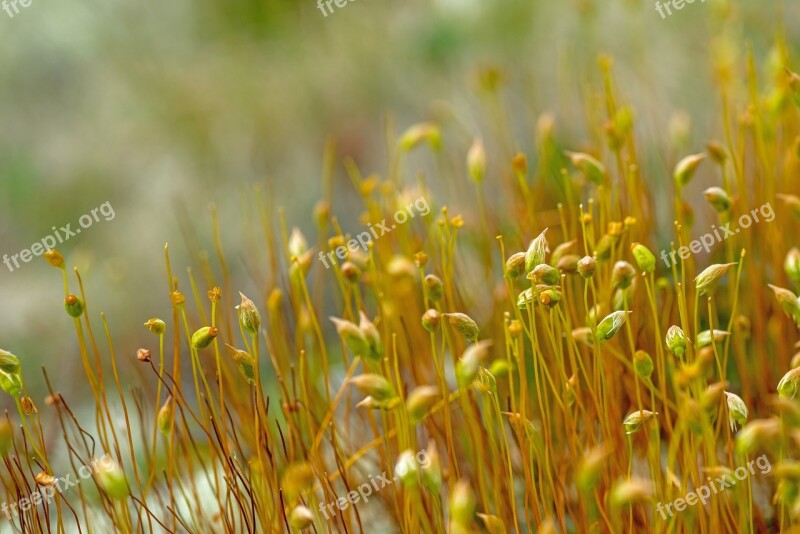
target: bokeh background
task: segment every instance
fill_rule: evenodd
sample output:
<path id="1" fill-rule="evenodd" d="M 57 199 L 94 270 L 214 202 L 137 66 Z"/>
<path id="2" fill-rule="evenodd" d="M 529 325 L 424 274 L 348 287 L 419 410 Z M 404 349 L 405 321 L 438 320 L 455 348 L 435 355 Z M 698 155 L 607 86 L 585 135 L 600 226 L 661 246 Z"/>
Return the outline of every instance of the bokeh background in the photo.
<path id="1" fill-rule="evenodd" d="M 283 206 L 289 227 L 299 227 L 314 243 L 313 209 L 321 194 L 322 157 L 326 139 L 337 140 L 332 209 L 347 230 L 359 231 L 357 197 L 341 165 L 341 156 L 351 156 L 364 173 L 386 172 L 386 130 L 399 132 L 415 123 L 433 119 L 447 126 L 445 145 L 463 155 L 474 137 L 484 136 L 491 155 L 494 105 L 480 92 L 477 73 L 496 68 L 501 75 L 500 113 L 518 148 L 535 161 L 535 137 L 542 116 L 552 115 L 558 142 L 575 150 L 592 143 L 600 133 L 589 128 L 587 100 L 599 85 L 598 52 L 611 54 L 619 92 L 636 111 L 636 133 L 653 156 L 645 172 L 657 191 L 669 188 L 670 170 L 680 156 L 700 151 L 711 134 L 720 130 L 720 100 L 715 88 L 715 65 L 727 61 L 741 70 L 749 50 L 766 66 L 776 35 L 782 35 L 795 58 L 800 50 L 800 4 L 794 0 L 698 1 L 662 20 L 650 1 L 596 0 L 354 0 L 325 18 L 312 0 L 173 0 L 161 3 L 113 0 L 53 3 L 37 0 L 12 18 L 0 11 L 0 254 L 15 254 L 43 237 L 107 201 L 115 208 L 115 220 L 100 222 L 58 248 L 84 276 L 91 314 L 106 312 L 119 357 L 133 369 L 135 349 L 151 339 L 141 324 L 150 317 L 169 315 L 163 248 L 168 241 L 176 274 L 183 277 L 198 249 L 212 251 L 210 203 L 217 205 L 223 245 L 237 289 L 263 296 L 268 267 L 248 237 L 254 217 L 248 202 L 257 183 L 272 206 Z M 0 264 L 0 346 L 23 358 L 28 386 L 34 393 L 44 391 L 39 367 L 45 364 L 61 393 L 85 391 L 72 324 L 63 309 L 60 274 L 39 257 L 12 273 Z M 452 204 L 459 206 L 458 186 L 439 181 L 431 162 L 421 156 L 408 164 L 409 172 L 428 171 L 431 189 L 453 193 Z M 671 206 L 656 214 L 664 241 L 670 233 Z M 491 196 L 491 173 L 487 180 L 490 209 L 503 209 L 503 198 Z M 692 188 L 704 188 L 702 174 Z"/>

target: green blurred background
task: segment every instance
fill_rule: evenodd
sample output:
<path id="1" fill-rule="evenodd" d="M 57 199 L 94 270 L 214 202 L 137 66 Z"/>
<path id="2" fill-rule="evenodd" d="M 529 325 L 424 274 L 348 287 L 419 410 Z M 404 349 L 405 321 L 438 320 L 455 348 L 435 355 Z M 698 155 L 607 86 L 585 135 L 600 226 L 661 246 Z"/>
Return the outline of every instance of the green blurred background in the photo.
<path id="1" fill-rule="evenodd" d="M 800 4 L 796 1 L 695 2 L 663 20 L 650 2 L 615 0 L 354 0 L 325 18 L 313 1 L 177 0 L 157 4 L 115 0 L 54 3 L 35 0 L 12 19 L 0 11 L 0 117 L 0 254 L 15 254 L 50 233 L 50 228 L 76 222 L 81 215 L 107 201 L 115 207 L 115 220 L 98 223 L 58 248 L 84 275 L 91 313 L 107 312 L 119 357 L 132 365 L 136 348 L 152 341 L 141 324 L 151 316 L 169 316 L 162 246 L 169 241 L 176 273 L 184 278 L 191 258 L 181 230 L 181 212 L 187 215 L 202 247 L 211 251 L 209 201 L 218 205 L 225 249 L 238 291 L 259 295 L 264 281 L 245 269 L 244 255 L 264 253 L 246 249 L 251 214 L 243 208 L 253 183 L 262 183 L 276 206 L 284 206 L 289 227 L 299 226 L 314 243 L 313 207 L 321 194 L 322 155 L 326 137 L 337 139 L 339 154 L 353 157 L 364 173 L 385 172 L 387 155 L 384 131 L 389 123 L 397 132 L 426 119 L 454 124 L 445 143 L 461 159 L 474 136 L 485 135 L 492 146 L 487 104 L 477 90 L 476 71 L 489 65 L 501 69 L 505 83 L 500 94 L 517 147 L 533 157 L 537 122 L 544 112 L 553 114 L 559 142 L 577 149 L 590 145 L 597 136 L 587 125 L 586 97 L 600 87 L 597 57 L 601 51 L 613 55 L 619 91 L 636 111 L 636 132 L 651 155 L 647 173 L 658 191 L 678 156 L 700 151 L 711 132 L 719 132 L 719 97 L 714 87 L 713 58 L 722 49 L 740 69 L 749 46 L 759 60 L 766 80 L 766 59 L 778 33 L 783 33 L 794 58 L 800 50 Z M 37 368 L 45 364 L 61 393 L 86 392 L 72 325 L 63 308 L 60 274 L 39 258 L 12 273 L 0 264 L 0 346 L 23 357 L 28 387 L 39 393 L 44 382 Z M 355 192 L 339 163 L 335 178 L 333 211 L 348 229 L 358 228 Z M 428 180 L 433 190 L 448 190 L 435 174 Z M 669 232 L 669 209 L 666 205 L 659 225 Z M 408 166 L 424 170 L 430 162 L 422 158 Z M 502 199 L 494 198 L 493 209 L 502 209 Z"/>

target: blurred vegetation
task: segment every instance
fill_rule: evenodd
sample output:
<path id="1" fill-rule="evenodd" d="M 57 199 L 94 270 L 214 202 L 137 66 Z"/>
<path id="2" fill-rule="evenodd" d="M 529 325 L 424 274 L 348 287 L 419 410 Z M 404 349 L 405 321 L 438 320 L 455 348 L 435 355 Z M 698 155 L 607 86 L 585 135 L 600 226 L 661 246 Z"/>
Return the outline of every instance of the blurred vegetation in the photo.
<path id="1" fill-rule="evenodd" d="M 637 111 L 637 129 L 656 155 L 645 176 L 658 187 L 677 152 L 664 126 L 679 112 L 694 117 L 680 149 L 698 148 L 718 120 L 712 112 L 719 109 L 708 68 L 716 54 L 725 52 L 740 66 L 747 48 L 764 58 L 777 32 L 784 33 L 790 52 L 798 48 L 797 2 L 713 2 L 692 5 L 663 21 L 647 2 L 441 0 L 398 2 L 358 0 L 324 18 L 313 2 L 180 0 L 157 6 L 116 1 L 54 6 L 36 1 L 13 18 L 1 16 L 0 111 L 5 126 L 0 133 L 0 237 L 4 253 L 13 254 L 107 200 L 118 212 L 115 221 L 95 225 L 61 250 L 86 275 L 90 291 L 103 297 L 103 309 L 121 325 L 163 308 L 161 247 L 172 242 L 177 265 L 189 262 L 178 214 L 185 212 L 205 248 L 210 248 L 209 201 L 217 202 L 223 228 L 239 228 L 241 202 L 253 183 L 263 183 L 274 204 L 284 206 L 291 225 L 311 230 L 313 204 L 320 194 L 321 155 L 326 137 L 336 139 L 339 156 L 351 156 L 366 173 L 380 169 L 387 156 L 384 131 L 431 118 L 445 123 L 451 143 L 466 146 L 475 134 L 496 128 L 492 104 L 477 88 L 476 71 L 489 65 L 499 68 L 504 81 L 500 105 L 519 149 L 531 149 L 536 138 L 532 126 L 545 111 L 556 116 L 558 139 L 579 147 L 600 135 L 582 128 L 588 84 L 598 82 L 597 52 L 613 54 L 620 86 Z M 58 282 L 45 275 L 47 266 L 39 259 L 12 273 L 0 269 L 0 291 L 5 305 L 3 341 L 39 363 L 60 362 L 68 329 L 51 300 Z M 351 229 L 358 220 L 346 217 L 353 200 L 351 186 L 341 166 L 336 166 L 333 209 Z M 238 229 L 223 234 L 227 252 L 240 257 L 244 242 Z M 422 158 L 411 165 L 435 173 L 433 163 Z M 665 211 L 658 223 L 669 232 L 670 215 Z M 135 340 L 122 340 L 125 352 L 135 351 Z M 504 200 L 489 196 L 490 207 Z M 433 179 L 432 189 L 448 188 Z"/>
<path id="2" fill-rule="evenodd" d="M 497 277 L 502 263 L 490 228 L 504 233 L 507 251 L 525 250 L 533 232 L 560 224 L 556 202 L 568 202 L 571 232 L 562 231 L 562 241 L 578 236 L 576 207 L 592 194 L 558 179 L 569 164 L 564 149 L 596 153 L 608 145 L 607 97 L 616 94 L 620 108 L 632 110 L 634 128 L 629 138 L 640 173 L 628 206 L 607 201 L 600 208 L 621 216 L 626 206 L 640 217 L 640 239 L 650 239 L 654 251 L 670 247 L 676 218 L 703 228 L 714 222 L 701 192 L 719 180 L 709 164 L 701 168 L 673 204 L 673 168 L 682 157 L 702 151 L 710 138 L 722 136 L 725 115 L 744 132 L 757 103 L 780 124 L 792 124 L 785 108 L 773 109 L 770 88 L 781 89 L 782 57 L 800 57 L 800 4 L 789 0 L 697 2 L 662 20 L 649 1 L 441 0 L 420 1 L 354 0 L 325 18 L 312 1 L 179 0 L 155 6 L 116 1 L 53 6 L 36 0 L 12 19 L 1 14 L 0 109 L 5 125 L 0 134 L 0 254 L 14 254 L 108 200 L 117 218 L 96 225 L 58 248 L 84 278 L 92 322 L 105 311 L 125 386 L 145 372 L 136 357 L 148 318 L 172 316 L 164 258 L 164 242 L 170 244 L 173 273 L 188 297 L 187 267 L 192 266 L 204 297 L 208 279 L 225 280 L 220 308 L 225 338 L 232 339 L 234 288 L 249 294 L 284 339 L 271 354 L 278 371 L 294 370 L 295 349 L 310 340 L 310 315 L 303 305 L 301 286 L 289 273 L 281 234 L 299 227 L 315 251 L 328 245 L 317 224 L 331 214 L 346 234 L 364 228 L 362 193 L 379 183 L 372 175 L 425 185 L 438 203 L 465 217 L 440 224 L 467 227 L 442 262 L 464 253 L 458 272 L 445 272 L 448 285 L 458 273 L 466 290 L 447 297 L 447 303 L 473 305 L 475 320 L 496 334 L 508 327 L 500 304 L 509 298 Z M 74 332 L 62 306 L 61 280 L 41 257 L 12 273 L 0 266 L 3 331 L 0 344 L 22 357 L 28 391 L 38 401 L 47 391 L 38 367 L 46 365 L 57 387 L 81 412 L 91 412 Z M 744 402 L 757 412 L 790 359 L 789 347 L 781 347 L 779 358 L 760 367 L 757 381 L 739 359 L 730 377 L 745 383 Z M 439 125 L 445 149 L 435 155 L 423 149 L 397 158 L 396 135 L 425 120 Z M 402 294 L 414 285 L 385 286 L 371 296 L 389 294 L 389 313 L 379 326 L 401 331 L 421 303 Z M 464 155 L 477 137 L 486 142 L 487 171 L 476 208 L 476 190 L 465 185 Z M 508 183 L 510 160 L 518 151 L 527 155 L 536 198 L 521 209 L 520 192 Z M 316 261 L 306 266 L 316 314 L 323 318 L 336 288 Z M 605 410 L 605 437 L 619 449 L 624 447 L 618 421 L 628 408 L 620 385 L 608 380 L 613 417 Z M 298 445 L 325 435 L 323 392 L 308 388 L 315 421 L 296 427 Z M 410 259 L 434 228 L 435 212 L 424 226 L 386 241 L 383 260 L 395 244 Z M 781 249 L 758 256 L 767 273 L 748 266 L 749 282 L 776 281 L 790 236 Z M 311 368 L 309 386 L 341 379 L 348 362 L 345 351 L 341 362 Z M 768 326 L 755 312 L 756 356 L 769 350 L 762 341 L 785 326 L 774 314 Z M 272 290 L 288 286 L 294 316 L 283 318 Z M 228 403 L 250 418 L 246 387 L 234 388 Z M 385 206 L 419 190 L 392 190 L 392 179 L 379 194 Z M 335 328 L 327 322 L 309 347 L 324 353 Z M 767 200 L 775 191 L 750 191 L 755 183 L 776 184 L 756 177 L 736 194 Z M 281 517 L 284 503 L 264 498 L 263 520 Z M 486 435 L 464 402 L 468 430 L 459 438 Z M 297 407 L 286 404 L 266 425 L 273 433 Z M 763 139 L 777 154 L 789 144 L 768 131 Z M 203 395 L 196 380 L 181 402 L 190 407 Z M 267 398 L 281 398 L 275 375 L 264 378 Z M 442 381 L 453 369 L 409 368 Z M 95 411 L 115 423 L 116 400 L 101 409 L 99 399 Z M 735 140 L 741 158 L 759 153 L 747 140 Z M 449 442 L 450 462 L 473 456 Z M 586 437 L 571 428 L 564 432 L 573 449 Z M 231 452 L 208 442 L 201 458 Z M 687 472 L 698 466 L 690 450 L 679 461 Z M 186 327 L 200 323 L 193 296 Z M 646 450 L 653 472 L 660 472 L 656 448 Z M 140 451 L 151 478 L 165 459 L 148 461 Z M 561 501 L 555 511 L 562 525 L 572 520 Z M 758 311 L 777 312 L 760 291 Z M 453 361 L 463 347 L 445 335 Z M 270 478 L 270 496 L 278 495 L 277 467 Z M 186 346 L 182 371 L 195 377 Z M 631 468 L 614 457 L 615 478 Z M 665 421 L 677 418 L 664 393 Z M 754 235 L 777 238 L 777 224 Z M 382 451 L 380 461 L 390 468 L 394 451 Z M 225 380 L 241 380 L 230 361 Z M 599 65 L 614 73 L 612 92 Z M 476 292 L 471 281 L 497 283 Z M 186 455 L 182 475 L 191 472 L 191 455 Z M 229 272 L 216 263 L 219 246 Z M 766 173 L 763 160 L 745 164 Z M 251 434 L 248 451 L 262 444 Z M 675 316 L 674 302 L 667 300 L 664 309 Z M 10 398 L 3 397 L 2 407 L 16 409 Z M 552 480 L 549 494 L 563 496 Z M 352 179 L 356 167 L 366 180 Z M 325 463 L 324 453 L 308 460 Z M 556 417 L 554 434 L 564 431 Z M 517 511 L 501 510 L 506 520 Z M 584 412 L 587 422 L 599 412 Z"/>

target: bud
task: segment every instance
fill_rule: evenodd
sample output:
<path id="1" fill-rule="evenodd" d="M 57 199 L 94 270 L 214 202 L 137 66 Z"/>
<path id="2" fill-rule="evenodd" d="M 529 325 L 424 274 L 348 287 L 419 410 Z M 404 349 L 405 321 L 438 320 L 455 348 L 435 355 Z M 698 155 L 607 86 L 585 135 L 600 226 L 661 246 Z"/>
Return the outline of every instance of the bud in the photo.
<path id="1" fill-rule="evenodd" d="M 471 179 L 478 184 L 482 182 L 486 173 L 486 155 L 483 143 L 480 139 L 476 139 L 469 150 L 467 157 L 467 166 Z"/>
<path id="2" fill-rule="evenodd" d="M 346 279 L 352 283 L 356 282 L 360 278 L 361 274 L 359 267 L 354 263 L 350 261 L 345 261 L 341 266 L 341 270 L 342 274 Z"/>
<path id="3" fill-rule="evenodd" d="M 525 258 L 526 254 L 522 252 L 518 252 L 509 257 L 506 263 L 506 271 L 507 275 L 511 278 L 517 278 L 524 273 L 525 265 Z"/>
<path id="4" fill-rule="evenodd" d="M 800 325 L 800 303 L 797 296 L 792 291 L 769 284 L 768 285 L 773 291 L 779 304 L 783 310 L 793 318 L 796 324 Z"/>
<path id="5" fill-rule="evenodd" d="M 18 397 L 22 389 L 21 375 L 17 374 L 12 374 L 0 373 L 0 386 L 5 392 L 13 397 Z"/>
<path id="6" fill-rule="evenodd" d="M 310 509 L 302 505 L 298 505 L 291 511 L 289 521 L 292 528 L 298 531 L 305 529 L 313 524 L 313 514 Z"/>
<path id="7" fill-rule="evenodd" d="M 706 199 L 718 213 L 723 213 L 729 210 L 732 204 L 731 200 L 727 193 L 721 187 L 710 187 L 703 192 Z"/>
<path id="8" fill-rule="evenodd" d="M 565 155 L 571 160 L 572 165 L 576 167 L 584 176 L 587 180 L 596 185 L 602 185 L 604 182 L 606 171 L 602 163 L 588 154 L 565 151 Z"/>
<path id="9" fill-rule="evenodd" d="M 603 444 L 588 451 L 581 462 L 577 470 L 576 477 L 576 484 L 579 490 L 585 493 L 592 492 L 602 477 L 604 463 L 608 457 L 612 452 L 610 448 Z"/>
<path id="10" fill-rule="evenodd" d="M 421 465 L 421 477 L 423 485 L 435 494 L 439 494 L 442 484 L 442 471 L 440 459 L 435 442 L 431 441 L 426 452 L 428 460 L 427 465 Z"/>
<path id="11" fill-rule="evenodd" d="M 330 203 L 325 200 L 320 200 L 315 204 L 314 209 L 314 217 L 318 226 L 323 227 L 325 226 L 330 216 L 331 208 Z"/>
<path id="12" fill-rule="evenodd" d="M 646 410 L 639 410 L 641 411 L 634 412 L 628 415 L 624 420 L 623 425 L 628 435 L 635 433 L 648 421 L 654 416 L 659 414 L 657 412 L 653 412 Z"/>
<path id="13" fill-rule="evenodd" d="M 675 168 L 674 177 L 676 184 L 679 189 L 683 188 L 690 181 L 699 165 L 705 158 L 706 155 L 705 153 L 688 156 L 682 159 Z"/>
<path id="14" fill-rule="evenodd" d="M 421 320 L 423 328 L 428 331 L 432 333 L 435 331 L 439 324 L 440 320 L 440 316 L 439 312 L 435 309 L 430 308 L 423 315 Z"/>
<path id="15" fill-rule="evenodd" d="M 707 346 L 697 351 L 697 356 L 693 365 L 696 366 L 696 370 L 699 376 L 706 377 L 713 369 L 715 358 L 715 354 L 712 347 Z"/>
<path id="16" fill-rule="evenodd" d="M 612 285 L 614 288 L 625 289 L 629 287 L 635 275 L 635 270 L 627 261 L 617 261 L 614 266 L 612 273 Z"/>
<path id="17" fill-rule="evenodd" d="M 372 397 L 377 401 L 386 401 L 394 398 L 396 395 L 392 386 L 385 378 L 376 374 L 363 374 L 356 377 L 350 378 L 348 382 L 353 385 L 364 394 Z"/>
<path id="18" fill-rule="evenodd" d="M 653 361 L 650 355 L 646 352 L 642 350 L 635 351 L 633 365 L 636 373 L 640 378 L 649 379 L 654 369 Z"/>
<path id="19" fill-rule="evenodd" d="M 113 499 L 122 499 L 128 496 L 130 491 L 125 474 L 119 465 L 107 456 L 105 460 L 96 462 L 98 469 L 96 477 L 99 486 L 107 495 Z"/>
<path id="20" fill-rule="evenodd" d="M 219 332 L 216 327 L 202 327 L 193 334 L 191 339 L 191 343 L 194 348 L 198 350 L 208 347 L 214 339 L 218 336 Z"/>
<path id="21" fill-rule="evenodd" d="M 647 273 L 651 273 L 655 271 L 656 261 L 654 254 L 645 246 L 639 243 L 633 243 L 631 246 L 631 251 L 634 257 L 636 263 L 640 270 Z"/>
<path id="22" fill-rule="evenodd" d="M 481 366 L 486 359 L 489 353 L 488 349 L 492 342 L 488 340 L 483 340 L 467 347 L 462 356 L 459 360 L 456 365 L 455 371 L 457 382 L 460 388 L 465 388 L 470 386 L 475 379 Z"/>
<path id="23" fill-rule="evenodd" d="M 735 263 L 729 263 L 725 264 L 713 264 L 700 273 L 695 279 L 695 284 L 698 295 L 713 292 L 719 281 L 725 274 L 731 266 L 736 265 Z"/>
<path id="24" fill-rule="evenodd" d="M 346 242 L 344 238 L 340 235 L 336 235 L 328 238 L 328 248 L 332 251 L 339 247 L 344 247 Z"/>
<path id="25" fill-rule="evenodd" d="M 166 325 L 162 320 L 156 318 L 152 318 L 147 321 L 144 325 L 148 330 L 154 334 L 158 335 L 162 335 L 164 333 Z"/>
<path id="26" fill-rule="evenodd" d="M 4 350 L 0 349 L 0 386 L 5 392 L 13 397 L 18 397 L 22 389 L 22 384 L 21 367 L 19 359 L 14 355 Z"/>
<path id="27" fill-rule="evenodd" d="M 452 522 L 461 527 L 467 528 L 471 526 L 474 520 L 476 509 L 476 498 L 474 492 L 465 480 L 459 480 L 452 489 L 450 497 L 450 517 Z"/>
<path id="28" fill-rule="evenodd" d="M 366 358 L 371 355 L 370 345 L 363 332 L 359 327 L 352 322 L 334 317 L 329 317 L 334 324 L 338 334 L 345 343 L 348 348 L 354 355 Z"/>
<path id="29" fill-rule="evenodd" d="M 418 485 L 419 481 L 419 471 L 414 453 L 409 449 L 402 452 L 399 456 L 394 469 L 396 475 L 405 487 L 414 487 Z"/>
<path id="30" fill-rule="evenodd" d="M 432 123 L 421 123 L 409 127 L 400 137 L 398 143 L 399 147 L 405 151 L 409 151 L 417 146 L 422 142 L 426 142 L 430 145 L 432 149 L 438 151 L 441 147 L 441 133 L 438 127 Z"/>
<path id="31" fill-rule="evenodd" d="M 528 164 L 526 155 L 522 153 L 517 153 L 512 160 L 512 168 L 514 172 L 518 179 L 526 177 L 528 170 Z"/>
<path id="32" fill-rule="evenodd" d="M 557 263 L 556 268 L 563 273 L 575 273 L 577 270 L 578 264 L 580 257 L 574 254 L 569 254 L 559 259 Z"/>
<path id="33" fill-rule="evenodd" d="M 566 405 L 571 407 L 574 404 L 577 397 L 577 393 L 576 389 L 577 383 L 577 376 L 574 374 L 565 382 L 564 397 Z"/>
<path id="34" fill-rule="evenodd" d="M 527 309 L 528 305 L 532 305 L 535 303 L 533 299 L 533 288 L 529 288 L 519 293 L 517 301 L 517 305 L 519 309 Z"/>
<path id="35" fill-rule="evenodd" d="M 784 264 L 784 268 L 787 275 L 796 285 L 800 285 L 800 251 L 797 247 L 793 247 L 787 254 Z"/>
<path id="36" fill-rule="evenodd" d="M 496 359 L 490 364 L 489 371 L 495 378 L 500 377 L 507 376 L 509 372 L 509 365 L 506 359 Z"/>
<path id="37" fill-rule="evenodd" d="M 178 307 L 182 307 L 185 303 L 185 295 L 179 291 L 175 290 L 170 293 L 170 298 L 174 306 Z"/>
<path id="38" fill-rule="evenodd" d="M 83 312 L 83 304 L 80 298 L 73 294 L 69 294 L 64 301 L 65 310 L 71 317 L 76 318 L 81 316 Z"/>
<path id="39" fill-rule="evenodd" d="M 232 358 L 239 368 L 239 371 L 249 384 L 255 385 L 255 360 L 252 355 L 244 351 L 238 349 L 228 344 L 224 344 Z"/>
<path id="40" fill-rule="evenodd" d="M 367 342 L 369 348 L 368 353 L 363 355 L 366 358 L 371 361 L 377 362 L 382 358 L 384 350 L 379 332 L 373 323 L 368 318 L 362 310 L 360 313 L 360 318 L 359 329 Z"/>
<path id="41" fill-rule="evenodd" d="M 174 410 L 174 402 L 170 396 L 159 410 L 157 417 L 157 425 L 160 431 L 163 435 L 168 436 L 173 425 L 175 408 Z"/>
<path id="42" fill-rule="evenodd" d="M 684 332 L 679 326 L 673 325 L 668 330 L 666 337 L 666 343 L 667 347 L 675 356 L 682 357 L 685 353 L 687 346 L 687 340 Z"/>
<path id="43" fill-rule="evenodd" d="M 222 296 L 220 287 L 214 287 L 207 292 L 207 296 L 210 302 L 215 303 L 220 301 Z"/>
<path id="44" fill-rule="evenodd" d="M 597 337 L 599 341 L 610 340 L 617 333 L 624 323 L 629 312 L 621 311 L 615 311 L 604 318 L 597 326 Z"/>
<path id="45" fill-rule="evenodd" d="M 773 408 L 775 408 L 786 425 L 790 427 L 796 427 L 800 426 L 800 404 L 793 399 L 773 398 L 770 402 Z"/>
<path id="46" fill-rule="evenodd" d="M 527 276 L 527 278 L 536 282 L 550 286 L 554 286 L 558 284 L 560 280 L 560 274 L 557 269 L 545 263 L 541 263 L 534 268 Z"/>
<path id="47" fill-rule="evenodd" d="M 20 397 L 20 405 L 25 415 L 31 415 L 34 413 L 39 413 L 31 397 L 27 396 Z"/>
<path id="48" fill-rule="evenodd" d="M 607 233 L 596 244 L 594 252 L 594 256 L 599 260 L 609 259 L 612 249 L 619 239 L 620 236 Z"/>
<path id="49" fill-rule="evenodd" d="M 585 256 L 579 260 L 577 264 L 577 270 L 581 277 L 585 279 L 591 278 L 594 274 L 596 270 L 597 266 L 597 262 L 593 257 L 589 256 Z"/>
<path id="50" fill-rule="evenodd" d="M 525 272 L 531 272 L 537 265 L 544 263 L 546 254 L 549 251 L 547 241 L 545 235 L 547 231 L 546 227 L 531 243 L 525 255 Z"/>
<path id="51" fill-rule="evenodd" d="M 593 343 L 592 330 L 588 327 L 581 327 L 572 330 L 571 335 L 574 340 L 579 342 L 587 346 L 592 347 Z"/>
<path id="52" fill-rule="evenodd" d="M 387 411 L 393 409 L 401 403 L 399 397 L 393 397 L 387 400 L 380 401 L 370 396 L 366 396 L 363 400 L 357 403 L 355 407 L 370 409 Z"/>
<path id="53" fill-rule="evenodd" d="M 717 164 L 722 165 L 724 164 L 727 158 L 727 154 L 723 145 L 717 141 L 712 141 L 707 142 L 706 147 L 707 151 L 710 156 Z"/>
<path id="54" fill-rule="evenodd" d="M 800 479 L 800 462 L 785 459 L 776 465 L 775 466 L 772 474 L 779 479 L 788 479 L 795 483 Z"/>
<path id="55" fill-rule="evenodd" d="M 35 479 L 37 485 L 42 486 L 50 487 L 54 485 L 57 479 L 52 475 L 45 472 L 40 472 L 36 474 Z"/>
<path id="56" fill-rule="evenodd" d="M 559 292 L 554 289 L 545 289 L 539 293 L 539 302 L 543 305 L 547 306 L 551 308 L 555 307 L 561 300 L 561 296 Z"/>
<path id="57" fill-rule="evenodd" d="M 391 258 L 386 267 L 386 272 L 393 278 L 398 279 L 407 278 L 412 279 L 416 277 L 418 272 L 416 267 L 410 259 L 402 255 L 396 255 Z"/>
<path id="58" fill-rule="evenodd" d="M 151 351 L 145 348 L 141 348 L 137 350 L 137 354 L 136 355 L 138 360 L 142 362 L 146 363 L 151 361 Z"/>
<path id="59" fill-rule="evenodd" d="M 726 466 L 719 465 L 715 466 L 709 467 L 701 469 L 703 472 L 710 476 L 725 482 L 731 485 L 730 482 L 735 481 L 735 477 L 734 470 Z M 680 487 L 677 484 L 676 487 Z"/>
<path id="60" fill-rule="evenodd" d="M 744 455 L 752 453 L 760 447 L 773 444 L 780 438 L 780 423 L 777 417 L 773 417 L 768 419 L 759 419 L 753 420 L 746 424 L 737 434 L 735 440 L 735 448 L 738 453 Z"/>
<path id="61" fill-rule="evenodd" d="M 716 406 L 718 405 L 720 399 L 725 392 L 725 388 L 729 385 L 726 381 L 721 381 L 709 385 L 703 392 L 700 397 L 700 405 L 707 410 L 712 409 L 716 410 Z"/>
<path id="62" fill-rule="evenodd" d="M 461 313 L 445 313 L 441 315 L 448 318 L 450 324 L 468 341 L 476 342 L 479 335 L 479 330 L 475 321 L 465 314 Z"/>
<path id="63" fill-rule="evenodd" d="M 613 486 L 610 493 L 610 501 L 612 506 L 619 507 L 627 506 L 633 503 L 647 501 L 651 500 L 653 496 L 653 490 L 651 482 L 640 478 L 630 478 L 626 480 L 618 480 Z"/>
<path id="64" fill-rule="evenodd" d="M 800 382 L 800 368 L 795 368 L 786 373 L 777 385 L 777 391 L 780 398 L 787 398 L 791 399 L 796 396 L 798 389 L 798 382 Z"/>
<path id="65" fill-rule="evenodd" d="M 725 393 L 729 417 L 728 418 L 731 431 L 736 431 L 736 424 L 743 425 L 746 423 L 748 415 L 748 410 L 743 400 L 738 396 L 732 393 L 726 391 Z"/>
<path id="66" fill-rule="evenodd" d="M 440 278 L 433 274 L 429 274 L 424 279 L 425 290 L 429 300 L 433 302 L 439 302 L 443 297 L 444 293 L 443 284 Z"/>
<path id="67" fill-rule="evenodd" d="M 308 250 L 308 244 L 304 236 L 300 230 L 294 227 L 288 241 L 288 250 L 291 258 L 299 258 L 305 254 Z"/>
<path id="68" fill-rule="evenodd" d="M 18 357 L 4 350 L 0 349 L 0 371 L 7 374 L 16 374 L 20 373 L 21 369 L 21 365 L 20 361 Z"/>
<path id="69" fill-rule="evenodd" d="M 441 397 L 439 389 L 433 386 L 420 386 L 411 391 L 406 401 L 406 407 L 411 423 L 415 424 L 424 418 L 432 407 Z"/>
<path id="70" fill-rule="evenodd" d="M 252 334 L 257 334 L 261 324 L 261 317 L 254 303 L 243 294 L 240 291 L 241 301 L 241 305 L 234 307 L 238 312 L 239 323 L 244 330 Z"/>
<path id="71" fill-rule="evenodd" d="M 590 324 L 599 322 L 601 316 L 607 315 L 608 311 L 607 306 L 602 303 L 598 303 L 589 309 L 586 319 L 587 319 L 587 324 Z"/>
<path id="72" fill-rule="evenodd" d="M 726 337 L 731 334 L 728 331 L 716 330 L 707 330 L 700 332 L 697 336 L 695 344 L 698 349 L 708 346 L 712 344 L 712 342 L 716 344 L 720 342 Z"/>
<path id="73" fill-rule="evenodd" d="M 284 491 L 290 500 L 292 500 L 302 493 L 312 488 L 315 482 L 314 470 L 310 464 L 306 462 L 296 462 L 289 465 L 286 469 L 281 480 L 281 486 Z"/>
<path id="74" fill-rule="evenodd" d="M 572 252 L 575 247 L 577 240 L 572 240 L 567 242 L 562 243 L 555 248 L 551 255 L 550 261 L 550 265 L 556 266 L 563 257 L 569 254 L 572 254 Z"/>
<path id="75" fill-rule="evenodd" d="M 53 267 L 64 269 L 64 259 L 62 255 L 58 251 L 54 249 L 49 249 L 43 253 L 43 256 L 48 263 Z"/>
<path id="76" fill-rule="evenodd" d="M 624 311 L 630 309 L 630 299 L 631 297 L 628 291 L 624 289 L 616 289 L 613 295 L 613 310 L 618 311 Z"/>

